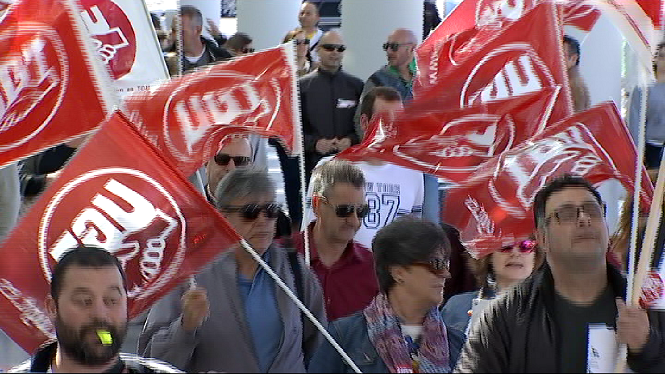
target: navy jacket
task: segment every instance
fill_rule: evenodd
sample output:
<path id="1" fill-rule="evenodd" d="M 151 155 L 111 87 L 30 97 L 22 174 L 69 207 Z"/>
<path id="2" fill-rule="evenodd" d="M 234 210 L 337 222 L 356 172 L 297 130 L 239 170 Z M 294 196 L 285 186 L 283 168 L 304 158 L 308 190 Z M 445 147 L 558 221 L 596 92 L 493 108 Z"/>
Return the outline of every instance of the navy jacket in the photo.
<path id="1" fill-rule="evenodd" d="M 362 311 L 330 323 L 328 330 L 330 334 L 340 345 L 363 373 L 388 373 L 388 368 L 378 354 L 369 338 L 366 320 Z M 317 372 L 324 373 L 352 373 L 352 370 L 328 341 L 325 339 L 312 358 L 308 371 L 313 373 Z M 454 368 L 464 341 L 463 334 L 450 328 L 447 335 L 450 355 L 450 371 Z"/>

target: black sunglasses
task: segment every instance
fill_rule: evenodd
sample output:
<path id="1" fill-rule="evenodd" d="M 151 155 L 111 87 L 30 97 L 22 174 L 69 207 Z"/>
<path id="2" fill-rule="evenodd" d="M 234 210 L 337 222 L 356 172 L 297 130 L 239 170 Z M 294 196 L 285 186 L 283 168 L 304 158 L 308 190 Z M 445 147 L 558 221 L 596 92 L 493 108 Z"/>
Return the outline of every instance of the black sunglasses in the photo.
<path id="1" fill-rule="evenodd" d="M 323 201 L 327 204 L 331 205 L 334 208 L 336 216 L 340 218 L 346 218 L 350 217 L 354 212 L 360 220 L 368 215 L 370 209 L 368 204 L 357 205 L 349 204 L 345 204 L 333 205 L 328 202 L 327 198 L 323 197 Z"/>
<path id="2" fill-rule="evenodd" d="M 324 44 L 320 47 L 327 51 L 331 52 L 335 50 L 336 50 L 341 53 L 342 51 L 343 53 L 346 49 L 345 45 L 337 44 Z"/>
<path id="3" fill-rule="evenodd" d="M 416 262 L 411 265 L 415 266 L 419 266 L 425 268 L 433 274 L 438 276 L 442 276 L 447 274 L 449 265 L 448 261 L 441 259 L 432 259 L 426 262 Z"/>
<path id="4" fill-rule="evenodd" d="M 253 48 L 244 48 L 243 47 L 242 52 L 247 54 L 248 53 L 254 53 L 255 51 L 255 49 Z"/>
<path id="5" fill-rule="evenodd" d="M 219 153 L 214 156 L 214 160 L 217 165 L 223 166 L 227 166 L 232 159 L 236 167 L 240 167 L 248 165 L 251 161 L 251 157 L 237 156 L 232 156 L 223 153 Z"/>
<path id="6" fill-rule="evenodd" d="M 295 43 L 296 45 L 300 45 L 303 44 L 308 45 L 310 44 L 310 40 L 309 39 L 297 40 L 296 38 Z"/>
<path id="7" fill-rule="evenodd" d="M 274 203 L 270 203 L 261 205 L 257 204 L 248 204 L 240 206 L 233 206 L 229 205 L 219 207 L 223 210 L 229 212 L 239 212 L 245 220 L 254 220 L 258 218 L 260 213 L 263 211 L 265 211 L 266 218 L 273 219 L 277 218 L 281 209 L 281 205 Z"/>
<path id="8" fill-rule="evenodd" d="M 410 45 L 413 43 L 391 43 L 387 42 L 383 44 L 383 50 L 386 51 L 390 48 L 393 52 L 397 52 L 399 50 L 400 46 L 406 45 Z"/>

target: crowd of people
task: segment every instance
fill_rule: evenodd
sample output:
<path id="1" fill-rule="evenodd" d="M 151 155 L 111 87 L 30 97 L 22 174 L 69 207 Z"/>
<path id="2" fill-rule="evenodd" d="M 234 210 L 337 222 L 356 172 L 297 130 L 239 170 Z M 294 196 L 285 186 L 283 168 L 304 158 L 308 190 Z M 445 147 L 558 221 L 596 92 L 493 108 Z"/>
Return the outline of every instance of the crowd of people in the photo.
<path id="1" fill-rule="evenodd" d="M 338 159 L 334 155 L 361 142 L 374 116 L 394 117 L 413 98 L 412 85 L 416 72 L 414 55 L 418 40 L 413 30 L 397 29 L 385 38 L 386 65 L 378 68 L 365 82 L 342 69 L 345 45 L 342 33 L 318 29 L 319 13 L 315 3 L 303 2 L 298 17 L 300 28 L 286 32 L 282 42 L 294 41 L 302 116 L 306 185 L 301 187 L 299 159 L 289 156 L 278 141 L 254 136 L 238 136 L 220 145 L 215 155 L 191 179 L 207 199 L 300 300 L 362 372 L 587 372 L 590 326 L 600 324 L 616 330 L 616 342 L 628 345 L 627 366 L 636 373 L 665 371 L 665 314 L 625 305 L 626 283 L 622 266 L 626 252 L 611 246 L 603 202 L 595 188 L 580 176 L 564 175 L 551 181 L 535 195 L 533 235 L 502 247 L 479 259 L 466 253 L 456 228 L 440 221 L 439 184 L 434 176 L 373 159 L 355 163 Z M 189 281 L 178 286 L 132 322 L 127 319 L 127 287 L 123 268 L 115 257 L 100 248 L 82 245 L 69 251 L 56 265 L 46 305 L 58 339 L 43 346 L 13 372 L 353 372 L 354 368 L 241 244 L 219 256 Z M 251 36 L 240 32 L 227 39 L 193 6 L 182 6 L 170 32 L 159 32 L 167 67 L 174 76 L 254 51 Z M 68 142 L 0 171 L 0 196 L 22 195 L 25 211 L 31 200 L 42 192 L 76 150 L 77 144 Z M 580 44 L 570 36 L 562 40 L 575 111 L 589 108 L 589 93 L 579 73 Z M 275 146 L 283 173 L 287 210 L 275 201 L 277 188 L 265 169 L 266 147 Z M 9 210 L 0 209 L 4 216 L 18 217 L 20 203 L 14 200 Z M 12 342 L 1 333 L 2 351 L 15 350 Z M 659 108 L 661 95 L 649 94 L 650 108 Z M 0 239 L 12 227 L 0 221 Z M 665 60 L 661 44 L 655 69 Z M 201 36 L 206 24 L 214 40 Z M 647 133 L 653 149 L 658 134 Z M 301 194 L 305 190 L 307 203 L 303 210 Z M 308 265 L 303 259 L 307 249 L 311 260 Z M 651 122 L 661 117 L 647 113 Z M 609 249 L 621 253 L 612 259 Z M 657 74 L 662 85 L 665 74 Z"/>

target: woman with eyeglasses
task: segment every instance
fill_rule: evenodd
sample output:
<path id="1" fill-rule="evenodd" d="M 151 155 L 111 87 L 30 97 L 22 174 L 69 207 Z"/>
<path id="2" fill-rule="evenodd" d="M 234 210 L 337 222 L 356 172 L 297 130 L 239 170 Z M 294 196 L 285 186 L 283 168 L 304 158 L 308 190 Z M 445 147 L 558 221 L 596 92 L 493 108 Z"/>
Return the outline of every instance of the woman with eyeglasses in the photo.
<path id="1" fill-rule="evenodd" d="M 444 283 L 449 276 L 448 264 L 450 253 L 450 244 L 446 234 L 439 225 L 409 217 L 404 217 L 394 221 L 379 231 L 372 244 L 380 292 L 366 309 L 360 312 L 333 322 L 329 326 L 329 332 L 347 353 L 362 372 L 412 372 L 433 373 L 450 372 L 454 367 L 463 342 L 463 334 L 447 330 L 438 306 L 442 303 Z M 328 342 L 324 341 L 313 357 L 309 368 L 310 372 L 352 372 L 351 368 Z"/>
<path id="2" fill-rule="evenodd" d="M 295 304 L 242 246 L 237 245 L 227 251 L 220 247 L 221 256 L 194 278 L 196 286 L 182 285 L 153 306 L 150 312 L 140 340 L 139 351 L 147 357 L 161 358 L 188 372 L 304 372 L 309 359 L 321 341 L 321 334 L 310 321 L 301 317 L 301 313 Z M 275 201 L 275 187 L 266 171 L 249 168 L 231 170 L 217 186 L 215 199 L 217 208 L 233 227 L 292 290 L 319 321 L 327 323 L 321 289 L 314 275 L 299 257 L 290 255 L 281 248 L 273 244 L 276 220 L 280 207 Z M 196 233 L 197 227 L 190 227 L 193 233 L 205 239 L 205 233 Z"/>
<path id="3" fill-rule="evenodd" d="M 311 41 L 307 39 L 304 31 L 300 29 L 289 31 L 282 42 L 286 43 L 293 40 L 296 46 L 296 64 L 298 77 L 303 76 L 315 70 L 319 65 L 313 61 L 310 51 L 310 45 Z"/>
<path id="4" fill-rule="evenodd" d="M 478 291 L 469 292 L 453 296 L 446 303 L 443 309 L 444 320 L 449 328 L 467 334 L 470 330 L 471 326 L 477 322 L 483 310 L 489 303 L 494 298 L 530 276 L 534 270 L 539 269 L 544 260 L 544 253 L 538 250 L 537 244 L 532 237 L 503 247 L 490 254 L 478 259 L 468 256 L 468 265 L 476 277 L 477 284 L 481 285 Z"/>

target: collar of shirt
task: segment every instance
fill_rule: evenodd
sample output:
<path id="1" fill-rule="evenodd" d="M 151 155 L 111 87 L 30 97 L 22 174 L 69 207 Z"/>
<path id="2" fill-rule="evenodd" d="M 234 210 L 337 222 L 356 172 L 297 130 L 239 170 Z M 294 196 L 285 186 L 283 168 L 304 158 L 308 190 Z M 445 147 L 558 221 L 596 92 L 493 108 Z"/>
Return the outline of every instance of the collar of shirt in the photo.
<path id="1" fill-rule="evenodd" d="M 363 258 L 361 251 L 368 251 L 358 243 L 353 240 L 351 240 L 347 245 L 341 257 L 331 268 L 351 262 L 362 262 Z M 310 255 L 312 263 L 316 262 L 320 262 L 318 251 L 314 240 L 313 231 L 316 221 L 314 221 L 307 227 L 307 232 L 309 236 L 310 250 Z M 295 245 L 303 255 L 304 251 L 304 232 L 299 232 L 297 240 L 303 245 Z"/>
<path id="2" fill-rule="evenodd" d="M 409 70 L 412 75 L 412 81 L 415 76 L 416 76 L 417 72 L 417 68 L 416 59 L 414 58 L 409 64 L 408 66 Z M 394 66 L 390 65 L 388 65 L 388 71 L 395 75 L 401 79 L 404 80 L 398 68 Z"/>

